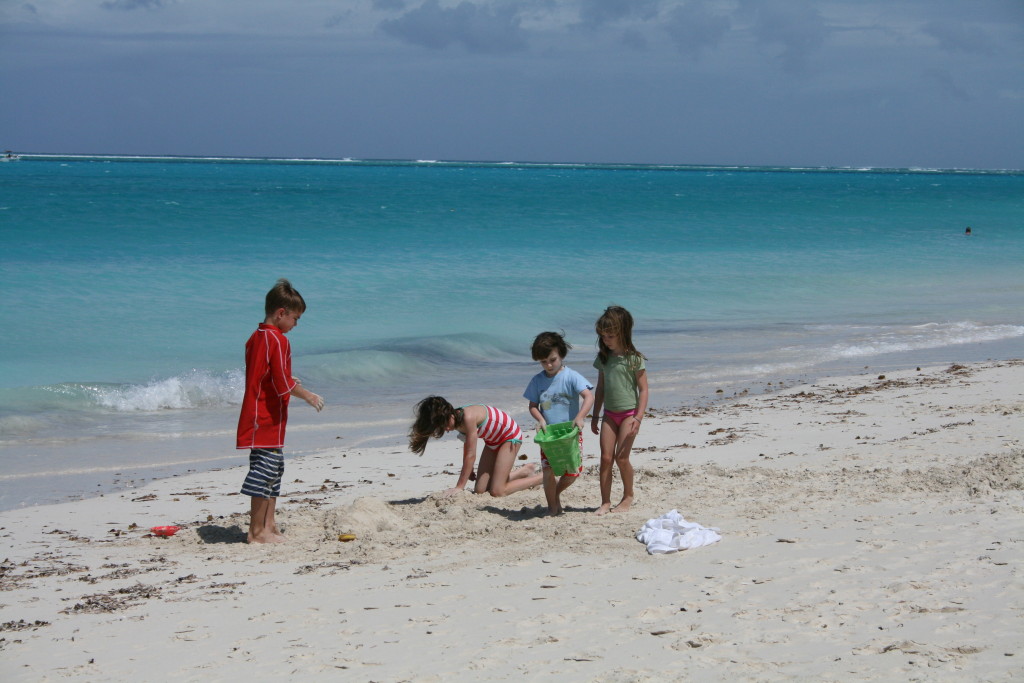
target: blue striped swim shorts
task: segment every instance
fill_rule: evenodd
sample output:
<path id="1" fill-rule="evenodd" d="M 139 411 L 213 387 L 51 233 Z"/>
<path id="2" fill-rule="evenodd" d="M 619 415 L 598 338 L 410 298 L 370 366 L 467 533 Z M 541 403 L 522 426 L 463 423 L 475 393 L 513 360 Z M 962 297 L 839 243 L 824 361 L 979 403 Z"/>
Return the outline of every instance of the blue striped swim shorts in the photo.
<path id="1" fill-rule="evenodd" d="M 249 469 L 241 489 L 241 494 L 263 498 L 279 498 L 284 470 L 284 458 L 282 449 L 277 448 L 271 449 L 255 448 L 250 450 L 249 463 Z"/>

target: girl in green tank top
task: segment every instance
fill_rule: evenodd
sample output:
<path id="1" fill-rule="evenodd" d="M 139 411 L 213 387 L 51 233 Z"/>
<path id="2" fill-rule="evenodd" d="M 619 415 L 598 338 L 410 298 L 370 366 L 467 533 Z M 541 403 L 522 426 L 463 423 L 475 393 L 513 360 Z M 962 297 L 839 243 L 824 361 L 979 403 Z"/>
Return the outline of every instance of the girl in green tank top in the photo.
<path id="1" fill-rule="evenodd" d="M 599 372 L 591 427 L 593 432 L 600 435 L 601 454 L 600 473 L 601 504 L 595 514 L 602 515 L 612 511 L 626 511 L 631 507 L 634 497 L 633 481 L 635 472 L 628 458 L 648 404 L 648 382 L 644 355 L 635 348 L 631 338 L 633 319 L 627 310 L 616 305 L 606 309 L 595 325 L 599 350 L 594 366 Z M 623 497 L 615 507 L 610 506 L 613 469 L 617 464 L 623 484 Z M 603 422 L 599 427 L 599 416 L 604 407 Z"/>

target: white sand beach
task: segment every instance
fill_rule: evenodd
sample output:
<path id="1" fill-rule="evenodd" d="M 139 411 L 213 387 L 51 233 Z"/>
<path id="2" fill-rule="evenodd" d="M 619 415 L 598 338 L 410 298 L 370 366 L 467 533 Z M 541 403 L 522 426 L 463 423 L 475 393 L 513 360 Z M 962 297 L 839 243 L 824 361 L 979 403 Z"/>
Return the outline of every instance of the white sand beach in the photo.
<path id="1" fill-rule="evenodd" d="M 237 493 L 245 469 L 239 468 L 164 479 L 141 488 L 77 502 L 0 513 L 3 563 L 0 567 L 0 676 L 5 681 L 102 680 L 106 681 L 284 679 L 376 681 L 564 680 L 585 681 L 1010 681 L 1024 679 L 1024 361 L 1012 360 L 835 378 L 758 396 L 732 396 L 704 409 L 656 411 L 644 422 L 632 460 L 637 470 L 637 498 L 631 511 L 593 516 L 599 501 L 595 436 L 587 438 L 584 476 L 562 496 L 568 513 L 549 519 L 540 489 L 498 499 L 466 493 L 447 500 L 436 495 L 455 483 L 460 447 L 453 439 L 431 443 L 423 458 L 400 449 L 332 448 L 288 463 L 278 518 L 289 542 L 275 546 L 245 545 L 248 500 Z M 720 542 L 678 553 L 651 556 L 634 535 L 647 520 L 673 510 L 722 534 Z M 168 523 L 184 527 L 172 538 L 152 537 L 148 528 Z M 521 451 L 537 462 L 537 449 L 530 439 Z"/>

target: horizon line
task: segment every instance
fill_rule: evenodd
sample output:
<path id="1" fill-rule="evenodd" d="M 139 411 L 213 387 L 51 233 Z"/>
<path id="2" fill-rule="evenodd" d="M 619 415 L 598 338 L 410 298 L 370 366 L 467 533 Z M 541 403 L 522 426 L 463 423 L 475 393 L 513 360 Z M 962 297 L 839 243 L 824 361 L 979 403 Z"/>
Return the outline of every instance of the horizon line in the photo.
<path id="1" fill-rule="evenodd" d="M 384 165 L 421 166 L 481 166 L 504 167 L 526 166 L 609 169 L 769 171 L 828 172 L 892 172 L 915 173 L 993 173 L 1012 174 L 1023 173 L 1024 169 L 998 168 L 955 167 L 843 165 L 720 164 L 698 163 L 604 162 L 505 160 L 367 158 L 245 156 L 104 153 L 70 153 L 30 152 L 18 153 L 7 151 L 19 160 L 95 159 L 99 160 L 252 163 Z"/>

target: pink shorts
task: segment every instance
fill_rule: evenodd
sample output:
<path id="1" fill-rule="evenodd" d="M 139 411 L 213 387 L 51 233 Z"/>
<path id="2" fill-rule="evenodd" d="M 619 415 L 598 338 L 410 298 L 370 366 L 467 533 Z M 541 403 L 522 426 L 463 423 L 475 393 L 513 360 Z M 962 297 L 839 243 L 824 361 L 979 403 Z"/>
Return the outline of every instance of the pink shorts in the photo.
<path id="1" fill-rule="evenodd" d="M 583 470 L 582 459 L 581 457 L 581 464 L 576 472 L 566 472 L 561 476 L 575 477 L 579 477 Z M 542 448 L 541 451 L 542 468 L 550 469 L 551 467 Z M 583 451 L 583 434 L 581 430 L 578 437 L 581 455 Z"/>
<path id="2" fill-rule="evenodd" d="M 617 427 L 621 426 L 622 421 L 630 417 L 634 417 L 637 413 L 637 409 L 633 409 L 626 411 L 614 411 L 604 410 L 604 418 L 607 420 L 611 420 Z"/>

